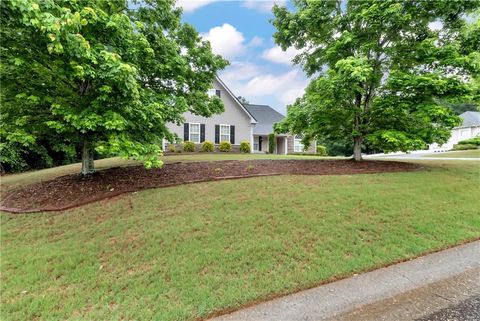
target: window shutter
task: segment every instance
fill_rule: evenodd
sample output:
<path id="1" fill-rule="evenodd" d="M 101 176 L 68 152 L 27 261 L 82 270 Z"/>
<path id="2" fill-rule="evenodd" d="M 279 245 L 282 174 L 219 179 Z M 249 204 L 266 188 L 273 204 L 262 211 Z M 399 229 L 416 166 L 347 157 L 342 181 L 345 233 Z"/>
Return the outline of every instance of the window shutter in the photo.
<path id="1" fill-rule="evenodd" d="M 200 124 L 200 142 L 204 142 L 205 140 L 205 124 Z"/>
<path id="2" fill-rule="evenodd" d="M 215 94 L 219 97 L 221 97 L 221 91 L 219 90 L 215 90 Z"/>
<path id="3" fill-rule="evenodd" d="M 235 126 L 231 125 L 230 128 L 230 142 L 232 145 L 235 144 Z"/>
<path id="4" fill-rule="evenodd" d="M 189 139 L 189 123 L 184 123 L 184 141 L 188 141 Z"/>
<path id="5" fill-rule="evenodd" d="M 219 144 L 220 142 L 220 127 L 219 125 L 215 125 L 215 144 Z"/>

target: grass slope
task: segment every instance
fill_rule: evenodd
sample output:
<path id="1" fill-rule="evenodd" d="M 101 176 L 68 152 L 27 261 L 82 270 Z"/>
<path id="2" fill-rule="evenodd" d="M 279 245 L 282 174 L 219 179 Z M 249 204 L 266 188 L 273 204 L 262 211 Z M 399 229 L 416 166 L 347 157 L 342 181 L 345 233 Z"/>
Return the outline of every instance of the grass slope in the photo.
<path id="1" fill-rule="evenodd" d="M 205 317 L 223 309 L 230 309 L 274 296 L 314 286 L 320 283 L 419 255 L 425 252 L 443 248 L 463 241 L 480 237 L 480 215 L 478 204 L 480 189 L 478 164 L 448 162 L 419 172 L 341 176 L 280 176 L 196 184 L 139 192 L 60 213 L 13 215 L 1 213 L 1 320 L 8 320 L 192 320 Z"/>

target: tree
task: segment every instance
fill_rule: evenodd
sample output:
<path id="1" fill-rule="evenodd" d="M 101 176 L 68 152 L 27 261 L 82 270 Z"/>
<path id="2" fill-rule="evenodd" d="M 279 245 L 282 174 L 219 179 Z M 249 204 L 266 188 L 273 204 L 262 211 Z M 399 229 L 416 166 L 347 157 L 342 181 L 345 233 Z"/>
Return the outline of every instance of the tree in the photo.
<path id="1" fill-rule="evenodd" d="M 183 123 L 182 113 L 188 111 L 205 117 L 223 111 L 223 105 L 218 97 L 209 97 L 207 93 L 213 82 L 216 73 L 228 64 L 221 57 L 213 54 L 209 43 L 202 40 L 192 26 L 181 22 L 181 10 L 174 7 L 174 0 L 104 1 L 7 0 L 1 2 L 1 42 L 2 124 L 0 129 L 2 162 L 15 160 L 21 150 L 30 150 L 41 140 L 47 140 L 56 150 L 82 149 L 82 174 L 93 172 L 93 150 L 104 155 L 116 155 L 142 160 L 147 168 L 161 165 L 161 139 L 175 140 L 174 135 L 167 130 L 166 122 Z"/>
<path id="2" fill-rule="evenodd" d="M 458 101 L 474 91 L 472 80 L 479 74 L 479 42 L 474 42 L 479 33 L 478 21 L 467 26 L 463 16 L 480 6 L 478 1 L 428 1 L 414 0 L 326 1 L 295 0 L 296 11 L 290 12 L 287 8 L 275 6 L 273 23 L 277 30 L 273 37 L 283 50 L 293 46 L 302 52 L 293 59 L 312 79 L 303 96 L 288 108 L 287 118 L 276 126 L 277 132 L 304 133 L 306 142 L 312 139 L 340 141 L 347 139 L 353 142 L 354 160 L 361 160 L 361 144 L 386 152 L 415 150 L 433 142 L 444 143 L 449 137 L 451 128 L 459 123 L 459 118 L 449 109 L 441 106 L 439 99 L 450 102 Z"/>
<path id="3" fill-rule="evenodd" d="M 249 104 L 249 102 L 246 98 L 242 96 L 238 96 L 237 99 L 243 104 Z"/>

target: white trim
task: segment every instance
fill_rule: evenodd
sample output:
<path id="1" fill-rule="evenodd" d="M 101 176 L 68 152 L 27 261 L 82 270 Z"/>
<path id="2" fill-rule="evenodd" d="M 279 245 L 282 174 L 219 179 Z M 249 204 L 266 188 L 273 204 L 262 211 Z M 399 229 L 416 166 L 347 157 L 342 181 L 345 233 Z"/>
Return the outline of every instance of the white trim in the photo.
<path id="1" fill-rule="evenodd" d="M 304 144 L 301 143 L 302 138 L 298 139 L 296 136 L 298 135 L 294 135 L 293 138 L 294 138 L 293 151 L 295 153 L 301 153 L 305 152 L 305 148 Z M 296 148 L 296 143 L 298 147 L 298 145 L 299 145 L 303 147 L 301 151 L 297 151 Z"/>
<path id="2" fill-rule="evenodd" d="M 220 84 L 228 93 L 240 107 L 250 118 L 251 124 L 252 122 L 254 124 L 258 122 L 255 119 L 248 111 L 238 99 L 230 90 L 221 79 L 217 76 L 216 75 L 216 79 Z"/>
<path id="3" fill-rule="evenodd" d="M 230 142 L 231 132 L 231 126 L 233 125 L 227 124 L 219 124 L 219 141 L 220 143 L 225 140 L 222 140 L 222 126 L 227 127 L 228 127 L 228 140 L 226 140 L 227 141 Z M 224 137 L 227 134 L 223 134 Z"/>
<path id="4" fill-rule="evenodd" d="M 200 123 L 188 123 L 189 125 L 189 141 L 193 142 L 198 144 L 201 143 L 201 125 Z M 191 139 L 192 129 L 191 131 L 191 126 L 192 124 L 194 125 L 198 125 L 198 141 L 194 141 Z"/>
<path id="5" fill-rule="evenodd" d="M 284 136 L 284 155 L 287 155 L 288 147 L 288 136 Z"/>
<path id="6" fill-rule="evenodd" d="M 249 152 L 254 153 L 254 140 L 253 129 L 255 125 L 256 124 L 251 124 L 250 133 L 250 147 L 251 151 Z"/>

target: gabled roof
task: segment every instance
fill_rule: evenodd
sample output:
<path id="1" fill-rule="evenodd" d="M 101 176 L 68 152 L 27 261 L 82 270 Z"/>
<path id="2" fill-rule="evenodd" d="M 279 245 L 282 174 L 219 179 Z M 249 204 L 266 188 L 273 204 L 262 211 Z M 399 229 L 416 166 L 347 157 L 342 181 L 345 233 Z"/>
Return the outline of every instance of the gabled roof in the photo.
<path id="1" fill-rule="evenodd" d="M 469 127 L 480 126 L 480 112 L 472 111 L 467 111 L 458 116 L 461 117 L 463 119 L 463 123 L 458 127 Z"/>
<path id="2" fill-rule="evenodd" d="M 269 135 L 267 134 L 273 133 L 273 124 L 274 124 L 284 119 L 285 116 L 275 110 L 267 105 L 243 104 L 248 111 L 258 122 L 255 126 L 253 130 L 254 134 Z"/>
<path id="3" fill-rule="evenodd" d="M 252 115 L 238 99 L 230 90 L 221 79 L 217 76 L 216 75 L 216 79 L 223 88 L 224 86 L 224 88 L 242 110 L 250 117 L 250 121 L 252 124 L 256 124 L 257 122 L 255 118 Z"/>

